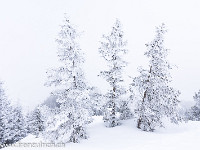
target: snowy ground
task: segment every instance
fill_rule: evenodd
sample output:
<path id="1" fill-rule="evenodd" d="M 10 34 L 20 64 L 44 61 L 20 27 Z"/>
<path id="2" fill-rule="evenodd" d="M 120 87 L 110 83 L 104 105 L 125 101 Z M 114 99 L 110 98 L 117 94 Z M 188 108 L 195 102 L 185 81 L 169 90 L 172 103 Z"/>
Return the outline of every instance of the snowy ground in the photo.
<path id="1" fill-rule="evenodd" d="M 133 120 L 124 121 L 122 125 L 114 128 L 106 128 L 104 125 L 101 117 L 95 117 L 94 122 L 88 127 L 88 131 L 90 138 L 87 140 L 83 140 L 78 144 L 69 143 L 71 144 L 66 144 L 64 148 L 62 147 L 38 147 L 40 148 L 32 147 L 8 147 L 3 150 L 39 150 L 43 149 L 52 150 L 57 149 L 64 150 L 186 150 L 190 149 L 194 150 L 198 149 L 199 145 L 200 135 L 200 122 L 194 122 L 182 123 L 178 125 L 169 124 L 164 128 L 159 129 L 152 133 L 148 132 L 144 132 L 136 128 Z M 24 143 L 38 143 L 42 140 L 31 135 L 30 135 L 24 139 L 19 142 Z"/>

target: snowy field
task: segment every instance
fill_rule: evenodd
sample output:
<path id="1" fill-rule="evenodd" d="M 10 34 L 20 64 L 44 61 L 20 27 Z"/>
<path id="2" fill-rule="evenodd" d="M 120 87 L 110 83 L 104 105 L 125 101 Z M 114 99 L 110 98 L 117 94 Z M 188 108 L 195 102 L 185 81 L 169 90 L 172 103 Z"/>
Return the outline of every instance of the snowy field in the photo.
<path id="1" fill-rule="evenodd" d="M 40 148 L 32 147 L 8 147 L 3 150 L 37 150 L 46 149 L 51 150 L 55 149 L 66 150 L 189 150 L 187 149 L 195 150 L 199 147 L 200 131 L 200 122 L 191 121 L 187 123 L 182 123 L 179 125 L 169 124 L 164 128 L 157 129 L 156 131 L 151 133 L 142 131 L 136 128 L 133 120 L 124 121 L 122 125 L 117 127 L 111 128 L 106 128 L 104 125 L 101 117 L 95 117 L 93 123 L 89 124 L 88 130 L 90 138 L 87 140 L 81 140 L 81 143 L 76 144 L 70 143 L 65 145 L 65 147 L 38 147 Z M 24 139 L 19 142 L 23 143 L 39 143 L 43 140 L 30 135 Z"/>

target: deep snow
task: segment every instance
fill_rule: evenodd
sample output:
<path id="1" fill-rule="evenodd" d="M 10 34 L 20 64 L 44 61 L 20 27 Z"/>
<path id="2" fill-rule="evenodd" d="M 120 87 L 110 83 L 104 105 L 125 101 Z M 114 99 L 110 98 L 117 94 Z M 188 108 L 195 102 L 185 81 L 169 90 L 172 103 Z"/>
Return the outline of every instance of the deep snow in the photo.
<path id="1" fill-rule="evenodd" d="M 200 135 L 200 122 L 191 121 L 187 123 L 180 123 L 179 125 L 169 124 L 166 125 L 165 128 L 160 128 L 153 132 L 145 132 L 140 130 L 135 127 L 135 121 L 131 120 L 123 121 L 121 126 L 119 126 L 112 128 L 107 128 L 105 127 L 101 117 L 94 117 L 94 121 L 90 124 L 88 128 L 88 132 L 90 137 L 86 140 L 82 140 L 79 144 L 70 143 L 66 144 L 64 148 L 62 147 L 38 147 L 40 148 L 32 147 L 8 147 L 3 150 L 37 150 L 46 149 L 51 150 L 55 149 L 66 150 L 184 150 L 189 149 L 194 150 L 198 149 L 199 145 Z M 24 143 L 32 143 L 37 142 L 35 143 L 43 142 L 41 138 L 36 138 L 32 135 L 30 135 L 24 139 L 19 142 Z"/>

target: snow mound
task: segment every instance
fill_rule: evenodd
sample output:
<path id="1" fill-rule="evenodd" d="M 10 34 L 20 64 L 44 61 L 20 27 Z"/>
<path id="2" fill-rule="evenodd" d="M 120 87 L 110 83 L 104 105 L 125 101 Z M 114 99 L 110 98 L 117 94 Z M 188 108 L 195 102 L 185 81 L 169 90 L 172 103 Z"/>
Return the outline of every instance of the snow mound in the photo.
<path id="1" fill-rule="evenodd" d="M 69 143 L 65 144 L 65 147 L 60 146 L 60 147 L 47 146 L 43 147 L 31 147 L 30 145 L 26 147 L 8 147 L 3 150 L 39 150 L 43 149 L 52 150 L 56 149 L 63 150 L 179 150 L 196 149 L 199 147 L 200 131 L 200 122 L 194 122 L 196 121 L 186 123 L 182 123 L 178 125 L 171 124 L 167 124 L 165 128 L 158 129 L 154 132 L 145 132 L 140 130 L 135 127 L 136 125 L 133 120 L 129 120 L 123 121 L 121 126 L 119 126 L 112 128 L 107 128 L 105 127 L 101 117 L 94 117 L 94 121 L 90 124 L 88 128 L 88 132 L 90 137 L 86 140 L 81 140 L 79 144 Z M 38 143 L 45 142 L 40 138 L 36 138 L 31 134 L 17 143 Z"/>

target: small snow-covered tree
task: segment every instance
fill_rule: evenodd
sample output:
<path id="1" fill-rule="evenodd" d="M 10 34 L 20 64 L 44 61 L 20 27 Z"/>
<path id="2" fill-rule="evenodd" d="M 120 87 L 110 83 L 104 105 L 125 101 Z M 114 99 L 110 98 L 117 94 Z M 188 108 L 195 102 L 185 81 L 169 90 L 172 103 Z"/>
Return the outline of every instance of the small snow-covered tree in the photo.
<path id="1" fill-rule="evenodd" d="M 21 107 L 12 107 L 6 96 L 2 86 L 2 82 L 0 82 L 0 144 L 10 144 L 15 142 L 18 141 L 26 136 L 26 134 L 24 118 L 21 111 Z"/>
<path id="2" fill-rule="evenodd" d="M 26 136 L 25 122 L 21 111 L 21 107 L 19 106 L 11 106 L 9 101 L 2 86 L 3 84 L 4 83 L 0 82 L 0 144 L 11 144 L 18 141 Z"/>
<path id="3" fill-rule="evenodd" d="M 193 98 L 195 102 L 195 106 L 191 107 L 191 109 L 187 112 L 188 118 L 189 120 L 200 121 L 200 89 L 193 97 Z"/>
<path id="4" fill-rule="evenodd" d="M 25 116 L 26 128 L 25 126 L 27 134 L 31 133 L 31 129 L 32 129 L 31 125 L 32 119 L 32 111 L 28 112 Z"/>
<path id="5" fill-rule="evenodd" d="M 40 133 L 44 131 L 44 123 L 42 115 L 40 110 L 40 106 L 38 106 L 29 116 L 29 121 L 28 121 L 30 133 L 34 134 L 34 136 L 35 134 L 37 138 L 38 137 Z"/>
<path id="6" fill-rule="evenodd" d="M 141 95 L 135 111 L 138 117 L 137 123 L 137 127 L 145 131 L 153 131 L 156 126 L 163 126 L 162 121 L 163 117 L 170 117 L 172 122 L 177 122 L 178 120 L 177 108 L 179 103 L 178 97 L 180 92 L 175 90 L 173 87 L 170 87 L 171 77 L 169 71 L 171 67 L 167 60 L 168 50 L 164 46 L 164 35 L 166 32 L 165 25 L 163 24 L 156 28 L 156 35 L 153 41 L 147 44 L 146 43 L 147 48 L 147 52 L 145 54 L 149 59 L 149 70 L 141 69 L 139 70 L 140 76 L 133 78 L 133 83 L 130 85 L 136 87 Z"/>
<path id="7" fill-rule="evenodd" d="M 103 115 L 103 107 L 105 103 L 105 101 L 104 97 L 99 90 L 95 87 L 91 87 L 89 90 L 91 91 L 89 92 L 90 98 L 90 107 L 89 109 L 92 116 L 98 116 Z"/>
<path id="8" fill-rule="evenodd" d="M 20 140 L 26 136 L 26 126 L 24 117 L 22 113 L 22 110 L 20 106 L 14 106 L 13 108 L 12 115 L 12 119 L 11 117 L 9 123 L 14 125 L 12 126 L 11 131 L 12 129 L 12 134 L 11 134 L 13 137 L 13 142 L 16 142 Z"/>
<path id="9" fill-rule="evenodd" d="M 108 101 L 105 107 L 104 118 L 104 123 L 105 121 L 107 127 L 113 127 L 118 125 L 119 123 L 116 113 L 117 113 L 117 106 L 119 109 L 119 104 L 121 100 L 121 96 L 126 93 L 126 92 L 125 88 L 120 84 L 123 82 L 122 73 L 123 69 L 126 65 L 126 63 L 122 58 L 123 55 L 126 54 L 127 50 L 125 47 L 127 42 L 123 40 L 124 36 L 124 34 L 122 30 L 122 26 L 119 20 L 116 20 L 111 32 L 109 35 L 103 35 L 103 40 L 99 49 L 99 52 L 106 61 L 108 65 L 108 70 L 102 71 L 100 72 L 100 76 L 104 77 L 109 84 L 110 85 L 110 89 L 105 96 Z"/>
<path id="10" fill-rule="evenodd" d="M 129 107 L 131 100 L 128 99 L 126 100 L 121 101 L 119 109 L 120 115 L 120 120 L 125 120 L 129 119 L 133 117 L 133 113 L 131 111 L 130 107 Z"/>
<path id="11" fill-rule="evenodd" d="M 3 88 L 3 84 L 0 80 L 0 145 L 4 144 L 8 143 L 7 144 L 12 142 L 11 129 L 11 127 L 14 125 L 11 123 L 9 123 L 9 121 L 12 115 L 11 116 L 12 108 L 10 105 L 10 104 L 9 100 L 8 100 L 4 90 Z"/>
<path id="12" fill-rule="evenodd" d="M 195 94 L 193 97 L 194 100 L 196 104 L 194 105 L 199 108 L 200 108 L 200 90 L 196 93 Z"/>
<path id="13" fill-rule="evenodd" d="M 58 134 L 54 136 L 54 135 L 56 131 L 56 130 L 60 130 L 58 129 L 58 125 L 62 122 L 60 122 L 61 119 L 59 113 L 60 115 L 60 109 L 58 107 L 54 107 L 54 108 L 48 106 L 44 104 L 40 108 L 41 113 L 43 117 L 44 125 L 44 130 L 41 135 L 42 136 L 44 140 L 54 142 L 60 142 L 62 141 L 58 141 L 58 136 L 59 136 Z"/>
<path id="14" fill-rule="evenodd" d="M 52 93 L 57 97 L 57 101 L 59 104 L 60 113 L 55 117 L 59 117 L 61 119 L 57 119 L 57 124 L 52 132 L 52 136 L 54 136 L 56 141 L 65 142 L 72 142 L 77 143 L 81 139 L 87 138 L 86 129 L 86 124 L 89 122 L 90 118 L 87 108 L 87 105 L 90 98 L 88 89 L 86 84 L 83 70 L 82 65 L 84 62 L 83 54 L 77 42 L 78 34 L 75 28 L 71 24 L 68 18 L 65 16 L 64 23 L 61 27 L 61 30 L 56 41 L 58 44 L 58 57 L 62 65 L 59 67 L 48 72 L 47 71 L 49 80 L 46 84 L 50 86 L 54 85 L 58 88 Z"/>

